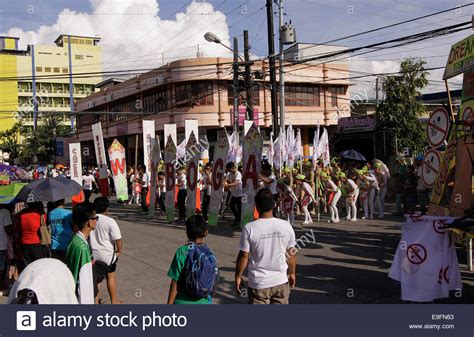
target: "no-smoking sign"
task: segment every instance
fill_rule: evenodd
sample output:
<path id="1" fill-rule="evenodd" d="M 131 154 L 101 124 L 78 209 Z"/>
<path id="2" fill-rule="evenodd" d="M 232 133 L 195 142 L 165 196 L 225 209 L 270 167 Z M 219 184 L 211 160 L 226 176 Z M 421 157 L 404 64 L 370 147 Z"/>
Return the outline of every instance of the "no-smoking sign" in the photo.
<path id="1" fill-rule="evenodd" d="M 427 256 L 427 252 L 424 246 L 420 244 L 411 244 L 407 249 L 407 257 L 410 263 L 417 265 L 421 264 L 426 261 Z"/>
<path id="2" fill-rule="evenodd" d="M 439 153 L 434 149 L 430 149 L 425 155 L 422 166 L 422 178 L 423 182 L 427 188 L 432 188 L 434 185 L 440 169 L 441 159 Z"/>
<path id="3" fill-rule="evenodd" d="M 450 126 L 450 122 L 448 112 L 443 108 L 437 108 L 432 112 L 428 121 L 427 130 L 428 141 L 430 145 L 434 148 L 438 148 L 446 140 Z"/>

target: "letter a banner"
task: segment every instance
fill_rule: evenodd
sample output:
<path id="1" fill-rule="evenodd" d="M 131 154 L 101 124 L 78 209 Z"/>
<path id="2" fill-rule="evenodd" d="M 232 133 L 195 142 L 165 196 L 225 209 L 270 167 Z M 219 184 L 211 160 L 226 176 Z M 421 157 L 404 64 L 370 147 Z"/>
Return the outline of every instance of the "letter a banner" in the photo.
<path id="1" fill-rule="evenodd" d="M 108 151 L 110 163 L 118 201 L 124 201 L 128 200 L 127 174 L 126 168 L 125 149 L 116 138 L 114 140 Z"/>
<path id="2" fill-rule="evenodd" d="M 94 144 L 95 152 L 97 163 L 99 170 L 99 182 L 100 192 L 103 197 L 109 197 L 109 186 L 107 170 L 106 158 L 105 149 L 102 132 L 101 124 L 100 122 L 92 125 L 92 131 L 94 140 Z"/>
<path id="3" fill-rule="evenodd" d="M 186 163 L 187 194 L 186 213 L 187 218 L 192 217 L 196 212 L 196 198 L 198 178 L 199 163 L 200 153 L 196 138 L 193 130 L 189 137 L 188 142 L 186 148 L 186 153 L 185 157 L 188 157 L 189 159 Z"/>
<path id="4" fill-rule="evenodd" d="M 253 124 L 244 138 L 243 147 L 243 171 L 242 186 L 243 188 L 241 225 L 242 227 L 254 220 L 255 196 L 258 186 L 258 178 L 260 171 L 263 143 L 263 139 L 255 124 Z"/>
<path id="5" fill-rule="evenodd" d="M 211 181 L 211 185 L 212 189 L 211 194 L 209 209 L 209 217 L 208 221 L 209 225 L 213 226 L 217 226 L 218 218 L 218 212 L 221 204 L 223 191 L 223 186 L 225 174 L 226 161 L 229 150 L 229 142 L 227 133 L 226 133 L 225 129 L 217 132 L 217 139 L 216 146 L 214 152 L 214 163 L 212 168 Z"/>
<path id="6" fill-rule="evenodd" d="M 176 175 L 175 171 L 176 155 L 176 147 L 174 143 L 171 135 L 169 135 L 166 144 L 164 151 L 165 169 L 165 179 L 166 193 L 165 200 L 167 221 L 171 224 L 174 220 L 175 202 L 175 191 Z"/>

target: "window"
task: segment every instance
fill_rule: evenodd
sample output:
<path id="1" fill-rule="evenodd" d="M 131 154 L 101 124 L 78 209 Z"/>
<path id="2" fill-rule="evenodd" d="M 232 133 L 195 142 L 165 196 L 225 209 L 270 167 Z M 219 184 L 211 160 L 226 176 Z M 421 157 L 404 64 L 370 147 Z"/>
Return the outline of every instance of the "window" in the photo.
<path id="1" fill-rule="evenodd" d="M 320 106 L 320 92 L 318 86 L 298 85 L 285 85 L 285 106 Z"/>
<path id="2" fill-rule="evenodd" d="M 143 109 L 148 112 L 158 112 L 167 110 L 169 107 L 168 94 L 166 89 L 162 89 L 162 90 L 150 94 L 146 94 L 143 99 Z"/>
<path id="3" fill-rule="evenodd" d="M 44 69 L 40 66 L 36 66 L 35 70 L 36 68 L 36 72 L 42 72 L 43 70 Z"/>
<path id="4" fill-rule="evenodd" d="M 342 96 L 345 95 L 345 87 L 341 86 L 334 86 L 336 87 L 331 87 L 331 106 L 335 107 L 338 106 L 338 96 Z"/>
<path id="5" fill-rule="evenodd" d="M 45 68 L 45 72 L 51 72 L 51 67 L 45 67 L 44 70 Z"/>
<path id="6" fill-rule="evenodd" d="M 83 60 L 84 59 L 84 55 L 77 55 L 76 53 L 75 58 L 77 60 Z"/>
<path id="7" fill-rule="evenodd" d="M 68 72 L 68 68 L 62 68 L 62 73 L 67 74 Z"/>
<path id="8" fill-rule="evenodd" d="M 260 104 L 260 88 L 257 84 L 252 87 L 252 96 L 253 106 L 259 106 Z M 229 106 L 233 106 L 234 102 L 233 103 L 234 97 L 234 91 L 233 86 L 232 84 L 228 86 L 228 91 L 227 89 L 228 95 L 228 104 Z M 239 105 L 243 105 L 243 103 L 246 99 L 246 93 L 245 91 L 240 93 L 239 98 Z"/>
<path id="9" fill-rule="evenodd" d="M 54 69 L 54 73 L 60 73 L 60 68 L 55 67 Z"/>
<path id="10" fill-rule="evenodd" d="M 176 102 L 180 105 L 186 105 L 190 106 L 199 105 L 213 105 L 213 99 L 212 82 L 196 82 L 194 83 L 182 84 L 176 85 L 175 89 L 176 91 Z"/>

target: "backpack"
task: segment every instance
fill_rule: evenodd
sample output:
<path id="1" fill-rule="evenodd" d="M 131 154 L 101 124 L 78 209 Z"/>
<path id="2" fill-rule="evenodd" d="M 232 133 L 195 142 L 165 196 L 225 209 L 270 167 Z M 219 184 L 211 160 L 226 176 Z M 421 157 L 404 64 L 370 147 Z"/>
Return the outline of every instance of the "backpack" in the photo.
<path id="1" fill-rule="evenodd" d="M 218 270 L 215 257 L 211 250 L 204 244 L 196 244 L 191 242 L 189 245 L 189 250 L 183 271 L 181 273 L 180 279 L 177 287 L 187 295 L 194 298 L 204 298 L 215 293 L 219 277 L 219 270 Z"/>

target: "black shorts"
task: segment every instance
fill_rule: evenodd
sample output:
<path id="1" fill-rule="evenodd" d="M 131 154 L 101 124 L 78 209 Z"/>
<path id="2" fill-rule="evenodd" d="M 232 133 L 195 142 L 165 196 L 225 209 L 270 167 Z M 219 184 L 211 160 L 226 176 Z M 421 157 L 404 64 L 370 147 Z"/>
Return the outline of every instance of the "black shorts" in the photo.
<path id="1" fill-rule="evenodd" d="M 105 263 L 101 261 L 95 261 L 93 265 L 93 272 L 96 285 L 97 284 L 101 283 L 107 276 L 108 273 L 112 273 L 116 271 L 117 260 L 112 265 L 108 265 Z"/>

